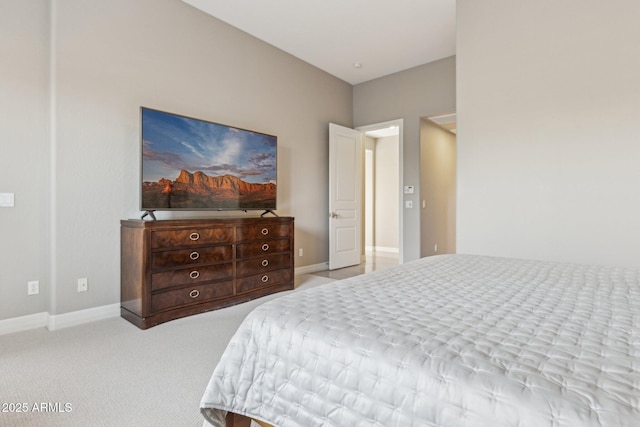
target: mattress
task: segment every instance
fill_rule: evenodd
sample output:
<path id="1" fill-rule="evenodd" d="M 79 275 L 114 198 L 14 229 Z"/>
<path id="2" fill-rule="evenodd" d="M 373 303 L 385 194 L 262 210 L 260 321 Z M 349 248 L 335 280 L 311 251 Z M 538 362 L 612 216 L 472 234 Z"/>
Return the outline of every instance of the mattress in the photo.
<path id="1" fill-rule="evenodd" d="M 201 410 L 207 422 L 216 427 L 223 427 L 226 410 L 255 418 L 280 427 L 384 427 L 429 426 L 448 427 L 551 426 L 556 427 L 605 426 L 616 427 L 640 425 L 640 272 L 626 269 L 466 255 L 441 255 L 283 296 L 256 308 L 245 320 L 232 339 L 212 375 L 201 402 Z"/>

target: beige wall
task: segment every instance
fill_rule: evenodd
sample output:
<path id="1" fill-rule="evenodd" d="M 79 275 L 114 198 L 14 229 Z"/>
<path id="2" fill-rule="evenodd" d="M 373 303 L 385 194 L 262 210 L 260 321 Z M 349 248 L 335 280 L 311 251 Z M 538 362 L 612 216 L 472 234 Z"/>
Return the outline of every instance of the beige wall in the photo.
<path id="1" fill-rule="evenodd" d="M 398 252 L 399 244 L 399 212 L 398 208 L 399 192 L 399 142 L 397 136 L 379 138 L 375 140 L 375 211 L 375 247 L 382 251 Z"/>
<path id="2" fill-rule="evenodd" d="M 49 56 L 48 32 L 49 26 L 48 0 L 15 1 L 0 0 L 0 77 L 0 193 L 15 193 L 15 208 L 0 208 L 0 319 L 48 310 L 49 266 L 49 229 L 48 224 L 49 190 L 48 97 L 49 76 L 48 72 Z M 27 281 L 39 280 L 41 294 L 27 297 Z"/>
<path id="3" fill-rule="evenodd" d="M 413 209 L 404 209 L 402 216 L 403 230 L 402 242 L 403 246 L 403 261 L 420 258 L 420 212 L 419 205 L 420 171 L 420 118 L 448 111 L 456 111 L 455 100 L 456 94 L 455 69 L 456 57 L 450 57 L 374 80 L 355 85 L 353 89 L 354 126 L 359 127 L 403 118 L 403 158 L 402 185 L 415 185 L 415 193 L 411 195 L 404 195 L 404 199 L 413 201 Z"/>
<path id="4" fill-rule="evenodd" d="M 456 253 L 456 136 L 427 119 L 421 121 L 421 148 L 420 152 L 421 164 L 420 206 L 421 212 L 421 256 L 452 253 Z M 435 248 L 437 244 L 437 252 Z"/>
<path id="5" fill-rule="evenodd" d="M 0 44 L 3 57 L 17 58 L 0 67 L 3 119 L 13 123 L 2 131 L 3 148 L 0 192 L 16 192 L 15 209 L 0 209 L 3 232 L 0 290 L 0 319 L 48 311 L 58 314 L 119 302 L 119 219 L 138 217 L 139 145 L 139 109 L 141 105 L 277 135 L 279 139 L 278 164 L 278 214 L 296 216 L 296 247 L 304 249 L 304 257 L 296 257 L 296 267 L 327 262 L 327 238 L 328 122 L 352 126 L 352 86 L 209 16 L 177 0 L 116 0 L 105 2 L 78 0 L 57 0 L 53 2 L 52 33 L 48 34 L 49 1 L 0 2 L 0 36 L 11 44 Z M 41 280 L 42 294 L 26 298 L 26 280 Z M 77 293 L 76 279 L 84 276 L 89 278 L 89 292 Z M 52 76 L 53 109 L 48 110 L 48 75 Z M 52 40 L 54 67 L 49 74 L 48 42 Z M 54 115 L 52 138 L 48 138 L 48 113 Z M 190 214 L 159 213 L 159 218 L 182 217 Z"/>
<path id="6" fill-rule="evenodd" d="M 364 229 L 362 236 L 362 256 L 364 257 L 367 250 L 371 249 L 375 243 L 375 143 L 376 139 L 363 134 L 363 166 L 364 164 L 362 192 L 363 196 L 362 222 Z"/>
<path id="7" fill-rule="evenodd" d="M 640 36 L 640 2 L 633 0 L 586 0 L 514 2 L 510 0 L 457 1 L 458 31 L 457 48 L 458 102 L 458 252 L 640 267 L 640 121 L 638 117 L 640 110 L 640 55 L 635 54 Z"/>

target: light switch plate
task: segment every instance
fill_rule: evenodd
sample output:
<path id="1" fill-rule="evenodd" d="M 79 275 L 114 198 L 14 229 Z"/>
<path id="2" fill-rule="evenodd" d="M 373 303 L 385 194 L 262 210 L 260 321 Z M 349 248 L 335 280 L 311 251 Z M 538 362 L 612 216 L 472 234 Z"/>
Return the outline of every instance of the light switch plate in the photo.
<path id="1" fill-rule="evenodd" d="M 14 207 L 15 205 L 14 193 L 0 193 L 0 207 Z"/>

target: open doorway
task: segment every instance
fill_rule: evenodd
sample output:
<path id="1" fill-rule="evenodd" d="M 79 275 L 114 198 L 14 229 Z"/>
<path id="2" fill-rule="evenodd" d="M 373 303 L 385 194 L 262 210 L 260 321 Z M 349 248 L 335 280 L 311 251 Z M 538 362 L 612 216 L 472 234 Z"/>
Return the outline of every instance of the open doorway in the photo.
<path id="1" fill-rule="evenodd" d="M 371 247 L 392 254 L 394 264 L 403 263 L 403 236 L 402 195 L 400 190 L 403 183 L 403 120 L 401 119 L 351 129 L 335 124 L 329 124 L 329 269 L 333 270 L 355 265 L 365 261 L 369 262 L 365 249 L 366 228 L 365 220 L 368 216 L 370 227 L 376 227 L 370 221 L 380 221 L 381 213 L 374 211 L 377 204 L 384 206 L 392 211 L 397 220 L 380 224 L 385 233 L 392 235 L 392 243 L 369 242 Z M 386 140 L 379 145 L 394 155 L 378 155 L 381 159 L 389 157 L 396 158 L 393 171 L 390 178 L 374 178 L 371 182 L 377 182 L 376 187 L 394 187 L 394 192 L 380 194 L 375 188 L 370 191 L 377 194 L 373 199 L 365 200 L 365 177 L 367 173 L 364 168 L 365 157 L 364 140 L 368 138 L 378 140 L 393 136 L 393 139 Z M 369 154 L 370 161 L 375 165 L 374 154 Z M 374 210 L 367 210 L 366 205 L 374 206 Z M 368 172 L 375 174 L 375 166 Z M 381 234 L 379 227 L 374 233 Z M 376 197 L 379 203 L 375 202 Z"/>
<path id="2" fill-rule="evenodd" d="M 365 260 L 375 260 L 381 258 L 388 258 L 395 259 L 397 263 L 402 263 L 402 200 L 401 196 L 402 180 L 402 141 L 401 137 L 402 119 L 358 128 L 363 134 L 363 244 Z"/>

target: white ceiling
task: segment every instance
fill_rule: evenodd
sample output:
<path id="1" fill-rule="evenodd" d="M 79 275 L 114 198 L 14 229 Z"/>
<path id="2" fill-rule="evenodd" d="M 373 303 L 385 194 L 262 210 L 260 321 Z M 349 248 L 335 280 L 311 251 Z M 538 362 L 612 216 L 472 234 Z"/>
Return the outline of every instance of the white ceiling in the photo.
<path id="1" fill-rule="evenodd" d="M 455 31 L 456 15 L 455 0 L 220 0 L 181 0 L 215 17 L 352 84 L 360 83 L 450 56 L 455 55 Z M 353 67 L 357 62 L 361 68 Z"/>

